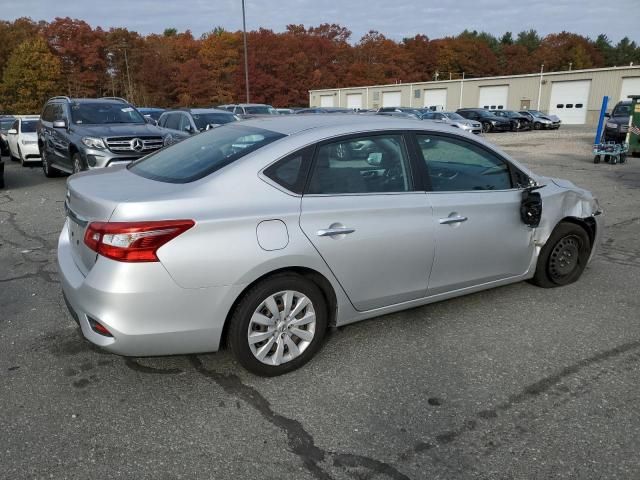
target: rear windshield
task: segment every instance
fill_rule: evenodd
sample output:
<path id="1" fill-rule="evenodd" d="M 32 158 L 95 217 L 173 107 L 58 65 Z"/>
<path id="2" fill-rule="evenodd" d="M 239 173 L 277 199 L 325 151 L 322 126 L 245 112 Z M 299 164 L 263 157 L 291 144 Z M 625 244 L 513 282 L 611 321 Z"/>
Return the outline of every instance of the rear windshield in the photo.
<path id="1" fill-rule="evenodd" d="M 236 117 L 232 114 L 218 113 L 202 113 L 200 114 L 193 114 L 192 116 L 197 128 L 200 130 L 204 130 L 208 125 L 220 125 L 229 123 L 235 121 Z"/>
<path id="2" fill-rule="evenodd" d="M 169 183 L 188 183 L 204 177 L 256 150 L 283 137 L 281 133 L 236 124 L 232 124 L 207 131 L 164 149 L 130 164 L 128 167 L 130 171 L 143 177 Z"/>
<path id="3" fill-rule="evenodd" d="M 32 120 L 28 121 L 22 121 L 21 124 L 21 131 L 24 133 L 29 133 L 36 132 L 36 129 L 38 122 L 37 120 Z"/>
<path id="4" fill-rule="evenodd" d="M 6 130 L 10 129 L 15 120 L 14 118 L 10 118 L 8 119 L 4 119 L 0 120 L 0 128 Z"/>
<path id="5" fill-rule="evenodd" d="M 146 122 L 139 112 L 129 105 L 117 102 L 112 103 L 102 102 L 94 103 L 76 103 L 71 106 L 71 111 L 72 123 L 77 124 L 91 124 L 89 125 L 102 124 L 126 123 L 142 124 Z"/>

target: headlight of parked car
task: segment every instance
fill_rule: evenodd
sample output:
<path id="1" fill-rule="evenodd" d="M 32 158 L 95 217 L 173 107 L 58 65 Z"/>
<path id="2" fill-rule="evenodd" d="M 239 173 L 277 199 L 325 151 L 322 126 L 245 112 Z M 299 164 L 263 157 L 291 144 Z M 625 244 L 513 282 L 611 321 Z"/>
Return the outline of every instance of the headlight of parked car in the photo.
<path id="1" fill-rule="evenodd" d="M 24 145 L 29 145 L 36 144 L 37 142 L 37 140 L 22 139 L 21 142 Z"/>
<path id="2" fill-rule="evenodd" d="M 105 144 L 101 138 L 93 137 L 83 137 L 82 139 L 82 143 L 86 146 L 90 148 L 101 150 L 106 148 Z"/>
<path id="3" fill-rule="evenodd" d="M 618 125 L 617 123 L 613 122 L 606 122 L 606 127 L 613 129 L 617 129 Z"/>

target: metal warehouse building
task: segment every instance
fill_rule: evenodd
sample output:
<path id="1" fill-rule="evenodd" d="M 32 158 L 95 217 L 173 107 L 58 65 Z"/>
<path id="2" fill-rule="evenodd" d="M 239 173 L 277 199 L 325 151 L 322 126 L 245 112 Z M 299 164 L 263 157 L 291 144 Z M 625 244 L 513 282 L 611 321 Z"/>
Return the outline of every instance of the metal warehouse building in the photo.
<path id="1" fill-rule="evenodd" d="M 334 89 L 311 90 L 309 101 L 311 107 L 373 108 L 401 106 L 406 107 L 440 107 L 450 111 L 465 107 L 518 110 L 529 109 L 538 109 L 550 114 L 557 114 L 565 124 L 593 124 L 597 122 L 603 96 L 610 96 L 610 105 L 632 94 L 640 94 L 640 66 L 619 67 L 479 78 L 435 81 L 406 84 L 396 84 Z"/>

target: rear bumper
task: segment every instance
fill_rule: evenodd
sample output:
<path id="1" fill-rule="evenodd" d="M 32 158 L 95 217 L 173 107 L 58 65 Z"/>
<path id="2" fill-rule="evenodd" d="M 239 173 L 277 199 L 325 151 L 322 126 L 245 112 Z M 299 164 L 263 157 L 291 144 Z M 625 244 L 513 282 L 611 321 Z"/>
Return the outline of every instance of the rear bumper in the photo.
<path id="1" fill-rule="evenodd" d="M 85 277 L 76 265 L 72 255 L 66 224 L 58 241 L 58 264 L 63 293 L 69 310 L 80 326 L 83 334 L 89 341 L 113 353 L 128 356 L 147 356 L 181 354 L 218 351 L 225 319 L 234 301 L 242 290 L 242 286 L 229 286 L 193 289 L 186 289 L 177 285 L 159 262 L 145 263 L 122 263 L 99 257 L 96 263 Z M 90 319 L 97 321 L 109 330 L 113 336 L 109 337 L 95 332 L 90 325 Z"/>

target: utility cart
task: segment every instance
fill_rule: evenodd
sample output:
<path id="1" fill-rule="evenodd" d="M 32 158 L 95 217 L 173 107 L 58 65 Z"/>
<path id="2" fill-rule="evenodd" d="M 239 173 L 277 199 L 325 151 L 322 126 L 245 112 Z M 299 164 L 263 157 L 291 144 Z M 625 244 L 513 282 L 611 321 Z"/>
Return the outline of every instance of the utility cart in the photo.
<path id="1" fill-rule="evenodd" d="M 624 143 L 620 144 L 613 142 L 605 142 L 598 144 L 594 144 L 592 149 L 594 156 L 594 163 L 597 164 L 603 161 L 607 163 L 615 164 L 619 163 L 621 164 L 626 162 L 626 157 L 629 150 L 629 143 Z"/>

